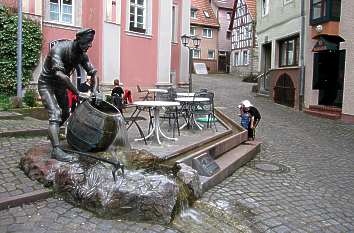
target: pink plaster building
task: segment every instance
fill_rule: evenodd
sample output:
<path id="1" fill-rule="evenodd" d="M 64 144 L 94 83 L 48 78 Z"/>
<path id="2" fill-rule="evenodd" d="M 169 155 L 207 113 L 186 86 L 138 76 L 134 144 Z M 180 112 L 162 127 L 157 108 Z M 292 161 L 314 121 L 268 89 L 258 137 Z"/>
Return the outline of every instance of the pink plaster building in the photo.
<path id="1" fill-rule="evenodd" d="M 23 0 L 23 11 L 27 17 L 36 18 L 41 24 L 43 35 L 41 62 L 45 57 L 49 49 L 49 43 L 64 39 L 74 39 L 77 31 L 81 28 L 92 27 L 96 32 L 93 47 L 88 51 L 90 60 L 98 70 L 100 81 L 103 86 L 113 85 L 113 79 L 119 79 L 125 87 L 135 92 L 138 84 L 143 87 L 166 86 L 176 85 L 188 82 L 188 50 L 180 44 L 180 35 L 189 33 L 190 13 L 190 0 L 104 0 L 100 1 L 92 0 Z M 16 7 L 18 1 L 0 0 L 0 4 Z M 41 63 L 33 73 L 35 83 L 40 71 Z"/>

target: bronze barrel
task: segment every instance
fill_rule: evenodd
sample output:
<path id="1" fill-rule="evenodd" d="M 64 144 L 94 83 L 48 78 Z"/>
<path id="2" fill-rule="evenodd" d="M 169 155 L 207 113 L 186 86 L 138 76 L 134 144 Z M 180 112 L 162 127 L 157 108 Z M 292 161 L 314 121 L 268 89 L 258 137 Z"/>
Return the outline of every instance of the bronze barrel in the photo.
<path id="1" fill-rule="evenodd" d="M 119 121 L 124 121 L 118 109 L 106 101 L 103 101 L 98 105 L 87 100 L 80 104 L 73 115 L 69 118 L 69 122 L 67 128 L 67 134 L 66 136 L 68 144 L 77 150 L 85 152 L 92 151 L 104 151 L 111 145 L 117 134 L 119 129 Z"/>

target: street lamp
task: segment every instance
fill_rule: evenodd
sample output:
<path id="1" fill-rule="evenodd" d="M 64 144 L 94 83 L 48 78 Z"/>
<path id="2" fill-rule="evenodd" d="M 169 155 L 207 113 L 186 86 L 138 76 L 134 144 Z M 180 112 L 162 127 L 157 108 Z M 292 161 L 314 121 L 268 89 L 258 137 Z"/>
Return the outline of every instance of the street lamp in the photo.
<path id="1" fill-rule="evenodd" d="M 192 54 L 192 50 L 197 48 L 200 46 L 201 40 L 201 39 L 195 36 L 189 36 L 185 34 L 181 36 L 181 40 L 183 45 L 189 49 L 189 92 L 192 92 L 192 76 L 193 64 L 192 60 L 193 58 Z M 189 46 L 189 43 L 191 39 L 194 47 Z"/>

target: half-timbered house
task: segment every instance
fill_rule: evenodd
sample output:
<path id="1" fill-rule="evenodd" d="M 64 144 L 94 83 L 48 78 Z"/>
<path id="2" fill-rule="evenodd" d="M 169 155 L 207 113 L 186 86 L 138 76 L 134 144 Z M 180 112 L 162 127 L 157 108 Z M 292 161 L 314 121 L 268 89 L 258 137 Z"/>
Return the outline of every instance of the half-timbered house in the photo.
<path id="1" fill-rule="evenodd" d="M 244 76 L 256 75 L 258 70 L 258 50 L 255 33 L 256 11 L 256 0 L 235 0 L 229 28 L 231 32 L 231 53 L 230 57 L 231 65 L 231 72 L 239 75 Z"/>

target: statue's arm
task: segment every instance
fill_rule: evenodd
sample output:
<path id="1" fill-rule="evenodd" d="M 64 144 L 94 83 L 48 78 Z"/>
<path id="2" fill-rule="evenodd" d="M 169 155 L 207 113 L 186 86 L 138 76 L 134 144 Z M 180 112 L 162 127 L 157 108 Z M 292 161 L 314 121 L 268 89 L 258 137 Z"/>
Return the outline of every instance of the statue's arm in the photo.
<path id="1" fill-rule="evenodd" d="M 71 90 L 75 95 L 79 95 L 79 91 L 78 90 L 71 81 L 69 77 L 61 71 L 59 70 L 55 72 L 55 75 L 60 79 L 65 82 L 65 83 L 69 90 Z"/>
<path id="2" fill-rule="evenodd" d="M 94 67 L 89 61 L 87 54 L 84 54 L 84 57 L 82 61 L 81 65 L 85 70 L 90 77 L 91 75 L 91 82 L 93 85 L 93 91 L 94 93 L 99 91 L 99 78 L 97 74 L 97 70 Z"/>
<path id="3" fill-rule="evenodd" d="M 55 48 L 51 53 L 52 68 L 55 73 L 55 76 L 62 80 L 66 85 L 68 89 L 72 91 L 75 95 L 79 95 L 79 91 L 78 90 L 73 84 L 70 79 L 65 73 L 64 63 L 63 63 L 61 55 L 60 57 L 60 52 L 63 51 L 59 49 L 55 50 Z"/>

